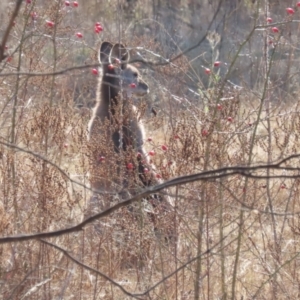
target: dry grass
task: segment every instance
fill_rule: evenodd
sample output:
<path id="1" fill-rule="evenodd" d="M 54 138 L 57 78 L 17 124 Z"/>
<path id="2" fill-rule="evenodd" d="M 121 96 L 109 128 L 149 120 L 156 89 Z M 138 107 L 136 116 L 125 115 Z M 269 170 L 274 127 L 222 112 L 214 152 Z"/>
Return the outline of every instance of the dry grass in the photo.
<path id="1" fill-rule="evenodd" d="M 126 295 L 115 283 L 134 294 L 151 290 L 139 299 L 229 299 L 252 299 L 299 298 L 299 262 L 298 237 L 300 233 L 299 178 L 254 179 L 239 175 L 220 178 L 194 182 L 170 188 L 167 192 L 171 195 L 173 206 L 171 216 L 159 214 L 159 228 L 171 228 L 177 237 L 176 243 L 165 243 L 155 231 L 147 212 L 151 208 L 147 201 L 137 202 L 130 210 L 126 207 L 88 225 L 80 232 L 67 234 L 46 240 L 64 249 L 80 262 L 99 271 L 115 281 L 111 282 L 106 278 L 71 261 L 64 253 L 38 240 L 0 244 L 0 299 L 133 299 L 133 295 Z M 27 72 L 27 76 L 0 76 L 0 236 L 6 236 L 56 230 L 78 224 L 87 213 L 90 204 L 91 192 L 70 180 L 89 185 L 88 175 L 94 160 L 87 142 L 87 125 L 91 115 L 90 107 L 94 100 L 96 78 L 88 68 L 53 76 L 30 76 L 30 73 L 51 72 L 77 65 L 96 63 L 94 46 L 111 34 L 117 40 L 116 23 L 99 37 L 95 38 L 89 28 L 91 21 L 84 21 L 84 17 L 95 4 L 88 0 L 77 13 L 74 8 L 58 8 L 57 2 L 42 3 L 37 1 L 32 5 L 23 5 L 10 37 L 8 53 L 14 58 L 0 63 L 0 74 Z M 277 91 L 270 85 L 264 97 L 264 77 L 257 77 L 260 82 L 253 91 L 245 85 L 240 89 L 229 83 L 222 86 L 221 76 L 215 72 L 207 89 L 201 85 L 201 78 L 189 63 L 189 59 L 183 56 L 171 66 L 159 66 L 142 70 L 144 77 L 150 86 L 151 93 L 140 106 L 149 140 L 145 141 L 147 151 L 156 150 L 153 165 L 164 180 L 228 166 L 244 166 L 277 161 L 299 151 L 300 115 L 298 99 L 291 99 L 267 102 Z M 155 36 L 145 36 L 143 32 L 132 41 L 126 40 L 131 47 L 144 46 L 145 50 L 139 52 L 147 59 L 155 59 L 151 53 L 162 55 L 165 48 L 155 41 Z M 264 176 L 299 174 L 295 172 L 266 169 L 253 173 Z M 112 206 L 121 200 L 113 194 L 103 194 L 98 197 Z M 110 179 L 114 178 L 117 167 L 126 166 L 121 156 L 119 165 L 105 171 L 103 175 Z M 102 141 L 101 146 L 107 157 L 113 155 L 109 142 Z M 8 6 L 6 18 L 0 29 L 5 29 L 13 6 Z M 44 26 L 47 18 L 56 21 L 55 29 Z M 285 163 L 285 168 L 298 166 L 298 158 Z M 177 269 L 180 269 L 153 289 L 154 285 Z M 74 33 L 83 30 L 84 40 L 77 39 Z M 107 13 L 107 21 L 117 8 L 113 5 Z M 32 11 L 38 11 L 38 18 L 35 22 L 31 16 Z M 149 113 L 152 106 L 156 106 L 157 116 Z M 275 68 L 283 61 L 275 61 L 271 68 Z M 162 144 L 169 146 L 167 152 L 161 149 Z M 74 99 L 78 99 L 79 107 L 74 104 Z M 189 86 L 193 86 L 195 93 L 191 93 Z M 7 143 L 18 146 L 8 148 Z M 96 213 L 101 209 L 94 206 Z M 124 39 L 130 35 L 128 30 Z"/>

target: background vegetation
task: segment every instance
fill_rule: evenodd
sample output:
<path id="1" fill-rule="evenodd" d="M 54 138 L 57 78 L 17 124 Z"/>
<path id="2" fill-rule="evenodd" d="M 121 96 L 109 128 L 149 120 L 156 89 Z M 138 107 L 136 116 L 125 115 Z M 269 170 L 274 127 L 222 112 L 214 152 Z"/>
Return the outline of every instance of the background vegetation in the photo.
<path id="1" fill-rule="evenodd" d="M 294 1 L 170 0 L 101 0 L 68 1 L 19 0 L 0 3 L 0 210 L 0 299 L 295 299 L 299 297 L 300 276 L 299 269 L 300 200 L 299 171 L 299 59 L 300 9 Z M 150 94 L 138 105 L 146 128 L 145 148 L 157 152 L 152 159 L 157 175 L 166 182 L 155 189 L 171 195 L 173 209 L 171 217 L 162 216 L 160 221 L 163 228 L 171 228 L 177 237 L 172 243 L 165 243 L 155 233 L 143 209 L 144 218 L 139 223 L 126 206 L 130 202 L 139 205 L 138 196 L 118 206 L 115 195 L 102 194 L 103 199 L 111 202 L 111 209 L 81 223 L 88 210 L 91 195 L 88 178 L 91 160 L 87 143 L 87 126 L 95 102 L 98 64 L 97 50 L 103 40 L 121 41 L 132 49 L 132 60 L 141 70 L 143 77 L 150 87 Z"/>

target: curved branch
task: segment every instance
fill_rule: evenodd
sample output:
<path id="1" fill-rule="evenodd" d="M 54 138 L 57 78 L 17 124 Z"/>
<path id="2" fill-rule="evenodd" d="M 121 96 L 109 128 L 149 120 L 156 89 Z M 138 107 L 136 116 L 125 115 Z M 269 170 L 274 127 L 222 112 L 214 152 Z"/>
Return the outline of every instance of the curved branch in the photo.
<path id="1" fill-rule="evenodd" d="M 28 240 L 53 237 L 73 232 L 81 231 L 88 224 L 110 215 L 115 211 L 123 207 L 127 206 L 144 198 L 146 198 L 153 194 L 157 193 L 164 189 L 179 185 L 190 183 L 197 181 L 207 181 L 235 175 L 240 175 L 251 178 L 259 179 L 290 178 L 300 178 L 300 168 L 286 167 L 281 167 L 281 165 L 292 159 L 300 157 L 300 154 L 295 154 L 285 158 L 274 164 L 266 164 L 249 167 L 242 167 L 238 166 L 232 167 L 228 167 L 202 172 L 195 174 L 178 177 L 152 187 L 149 187 L 139 194 L 133 197 L 118 203 L 111 207 L 86 219 L 80 223 L 74 226 L 54 231 L 3 237 L 0 238 L 0 244 L 12 242 L 20 242 Z M 297 172 L 295 175 L 283 175 L 265 176 L 255 175 L 250 172 L 252 172 L 266 169 L 272 169 Z M 48 160 L 39 155 L 36 156 L 55 166 L 65 174 L 69 178 L 67 174 L 56 165 Z M 89 188 L 78 182 L 74 182 L 86 188 Z M 15 149 L 20 147 L 14 145 Z M 30 151 L 24 151 L 31 153 Z"/>

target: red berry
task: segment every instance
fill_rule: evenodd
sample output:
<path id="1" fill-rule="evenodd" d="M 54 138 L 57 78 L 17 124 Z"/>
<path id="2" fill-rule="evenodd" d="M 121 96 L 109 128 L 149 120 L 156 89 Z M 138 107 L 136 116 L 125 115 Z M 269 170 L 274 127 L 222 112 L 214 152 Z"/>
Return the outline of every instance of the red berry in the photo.
<path id="1" fill-rule="evenodd" d="M 105 161 L 105 157 L 104 156 L 100 156 L 99 159 L 100 163 L 101 162 Z"/>
<path id="2" fill-rule="evenodd" d="M 110 71 L 114 70 L 114 66 L 111 64 L 108 65 L 108 70 L 112 70 Z"/>
<path id="3" fill-rule="evenodd" d="M 174 139 L 179 139 L 179 135 L 176 134 L 174 137 Z"/>
<path id="4" fill-rule="evenodd" d="M 283 183 L 280 187 L 281 189 L 285 189 L 286 187 L 285 183 L 284 185 Z"/>
<path id="5" fill-rule="evenodd" d="M 276 27 L 272 27 L 272 29 L 271 29 L 273 33 L 278 33 L 279 31 L 280 30 Z"/>
<path id="6" fill-rule="evenodd" d="M 149 142 L 153 141 L 152 140 L 152 137 L 148 137 L 147 140 Z"/>
<path id="7" fill-rule="evenodd" d="M 211 70 L 209 68 L 205 68 L 205 73 L 209 75 L 210 73 L 211 75 Z"/>
<path id="8" fill-rule="evenodd" d="M 300 2 L 299 2 L 296 4 L 298 8 L 299 6 L 300 8 Z"/>
<path id="9" fill-rule="evenodd" d="M 51 21 L 47 20 L 46 21 L 47 26 L 51 28 L 54 27 L 55 23 Z"/>
<path id="10" fill-rule="evenodd" d="M 169 148 L 165 145 L 162 145 L 161 148 L 163 151 L 167 151 L 168 149 Z"/>
<path id="11" fill-rule="evenodd" d="M 64 148 L 68 148 L 68 144 L 66 142 L 64 145 Z"/>
<path id="12" fill-rule="evenodd" d="M 293 15 L 295 12 L 296 11 L 292 8 L 288 7 L 287 9 L 286 7 L 286 12 L 291 15 Z"/>
<path id="13" fill-rule="evenodd" d="M 220 61 L 216 61 L 215 63 L 214 61 L 214 67 L 219 67 L 221 63 Z"/>
<path id="14" fill-rule="evenodd" d="M 73 4 L 74 7 L 78 7 L 78 5 L 79 5 L 77 1 L 74 1 Z"/>
<path id="15" fill-rule="evenodd" d="M 96 33 L 101 33 L 99 32 L 103 31 L 103 28 L 101 24 L 99 23 L 101 22 L 96 22 L 94 28 L 94 29 Z"/>
<path id="16" fill-rule="evenodd" d="M 127 169 L 132 170 L 134 166 L 133 165 L 132 163 L 128 163 L 127 165 Z"/>
<path id="17" fill-rule="evenodd" d="M 135 83 L 131 83 L 129 86 L 132 88 L 136 88 L 136 84 Z"/>
<path id="18" fill-rule="evenodd" d="M 232 122 L 233 120 L 233 118 L 232 117 L 228 117 L 227 120 L 228 122 Z"/>
<path id="19" fill-rule="evenodd" d="M 65 1 L 65 5 L 68 6 L 70 6 L 70 1 Z"/>
<path id="20" fill-rule="evenodd" d="M 156 174 L 156 178 L 159 179 L 161 178 L 161 175 L 160 174 Z"/>
<path id="21" fill-rule="evenodd" d="M 26 4 L 31 4 L 32 1 L 30 0 L 26 0 Z"/>
<path id="22" fill-rule="evenodd" d="M 221 104 L 217 104 L 217 108 L 218 110 L 222 110 L 222 105 Z"/>
<path id="23" fill-rule="evenodd" d="M 11 62 L 13 58 L 12 56 L 8 56 L 6 60 L 8 61 L 6 62 Z"/>
<path id="24" fill-rule="evenodd" d="M 82 33 L 78 32 L 77 31 L 76 35 L 78 38 L 82 38 L 83 37 Z"/>
<path id="25" fill-rule="evenodd" d="M 99 33 L 102 31 L 97 27 L 95 25 L 94 30 L 94 32 L 98 34 Z"/>
<path id="26" fill-rule="evenodd" d="M 138 152 L 137 154 L 137 158 L 141 158 L 142 156 L 142 154 Z"/>
<path id="27" fill-rule="evenodd" d="M 272 23 L 273 21 L 271 17 L 269 17 L 266 19 L 268 23 Z"/>
<path id="28" fill-rule="evenodd" d="M 92 69 L 92 74 L 97 75 L 98 75 L 98 70 L 95 68 Z"/>
<path id="29" fill-rule="evenodd" d="M 155 151 L 154 150 L 150 150 L 152 151 L 148 151 L 150 152 L 148 153 L 150 156 L 154 156 L 155 155 Z"/>
<path id="30" fill-rule="evenodd" d="M 207 136 L 208 135 L 208 131 L 205 129 L 203 129 L 202 132 L 202 136 Z"/>
<path id="31" fill-rule="evenodd" d="M 148 168 L 144 168 L 143 172 L 144 170 L 144 173 L 148 173 L 149 171 L 149 169 Z"/>
<path id="32" fill-rule="evenodd" d="M 171 161 L 170 161 L 168 162 L 168 166 L 170 166 L 174 163 Z"/>

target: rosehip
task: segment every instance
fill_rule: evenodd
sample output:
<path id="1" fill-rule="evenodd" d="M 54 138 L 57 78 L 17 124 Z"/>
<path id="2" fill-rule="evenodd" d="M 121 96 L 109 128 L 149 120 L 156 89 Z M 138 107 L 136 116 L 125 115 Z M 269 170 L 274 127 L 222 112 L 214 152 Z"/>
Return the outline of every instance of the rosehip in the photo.
<path id="1" fill-rule="evenodd" d="M 217 109 L 220 110 L 222 110 L 222 105 L 218 103 L 217 105 Z"/>
<path id="2" fill-rule="evenodd" d="M 79 5 L 77 1 L 74 1 L 73 4 L 74 7 L 78 7 L 78 5 Z"/>
<path id="3" fill-rule="evenodd" d="M 209 75 L 210 73 L 211 75 L 211 70 L 209 68 L 205 68 L 205 73 Z"/>
<path id="4" fill-rule="evenodd" d="M 233 120 L 233 118 L 231 117 L 227 117 L 227 121 L 230 122 L 234 121 Z"/>
<path id="5" fill-rule="evenodd" d="M 111 64 L 108 65 L 108 70 L 113 70 L 114 68 L 115 67 Z"/>
<path id="6" fill-rule="evenodd" d="M 101 162 L 105 161 L 105 157 L 104 156 L 100 156 L 99 159 L 100 163 Z"/>
<path id="7" fill-rule="evenodd" d="M 98 75 L 98 70 L 95 68 L 92 69 L 92 74 L 97 75 Z"/>
<path id="8" fill-rule="evenodd" d="M 150 156 L 154 156 L 155 155 L 155 151 L 154 150 L 150 150 L 152 151 L 148 151 L 150 152 L 148 153 Z"/>
<path id="9" fill-rule="evenodd" d="M 152 137 L 148 137 L 147 140 L 149 142 L 153 141 L 152 140 Z"/>
<path id="10" fill-rule="evenodd" d="M 288 7 L 287 9 L 286 7 L 286 12 L 291 15 L 293 15 L 295 12 L 296 11 L 292 8 Z"/>
<path id="11" fill-rule="evenodd" d="M 134 166 L 133 165 L 132 163 L 128 163 L 127 165 L 127 169 L 132 170 Z"/>
<path id="12" fill-rule="evenodd" d="M 101 24 L 99 23 L 101 22 L 96 22 L 94 27 L 94 31 L 97 33 L 101 33 L 99 32 L 103 31 L 103 28 Z"/>
<path id="13" fill-rule="evenodd" d="M 268 23 L 272 23 L 273 21 L 271 17 L 269 17 L 266 19 Z"/>
<path id="14" fill-rule="evenodd" d="M 47 20 L 46 21 L 47 26 L 51 28 L 54 27 L 55 23 L 51 21 Z"/>
<path id="15" fill-rule="evenodd" d="M 82 38 L 83 37 L 82 33 L 78 32 L 77 31 L 76 35 L 78 38 Z"/>
<path id="16" fill-rule="evenodd" d="M 300 2 L 299 2 L 296 4 L 298 8 L 299 6 L 300 8 Z"/>
<path id="17" fill-rule="evenodd" d="M 95 33 L 100 33 L 102 31 L 97 27 L 95 25 L 94 29 Z"/>
<path id="18" fill-rule="evenodd" d="M 144 173 L 148 173 L 149 171 L 149 169 L 148 168 L 144 168 L 143 172 L 144 170 Z"/>
<path id="19" fill-rule="evenodd" d="M 169 148 L 165 145 L 162 145 L 161 148 L 163 151 L 167 151 L 168 149 Z"/>
<path id="20" fill-rule="evenodd" d="M 214 61 L 214 67 L 219 67 L 221 63 L 220 61 L 216 61 L 215 63 Z"/>
<path id="21" fill-rule="evenodd" d="M 136 84 L 135 83 L 131 83 L 129 86 L 132 88 L 136 88 Z"/>
<path id="22" fill-rule="evenodd" d="M 70 6 L 70 1 L 65 1 L 65 5 L 68 6 Z"/>
<path id="23" fill-rule="evenodd" d="M 272 29 L 271 29 L 273 33 L 278 33 L 279 31 L 280 30 L 276 27 L 272 27 Z"/>

